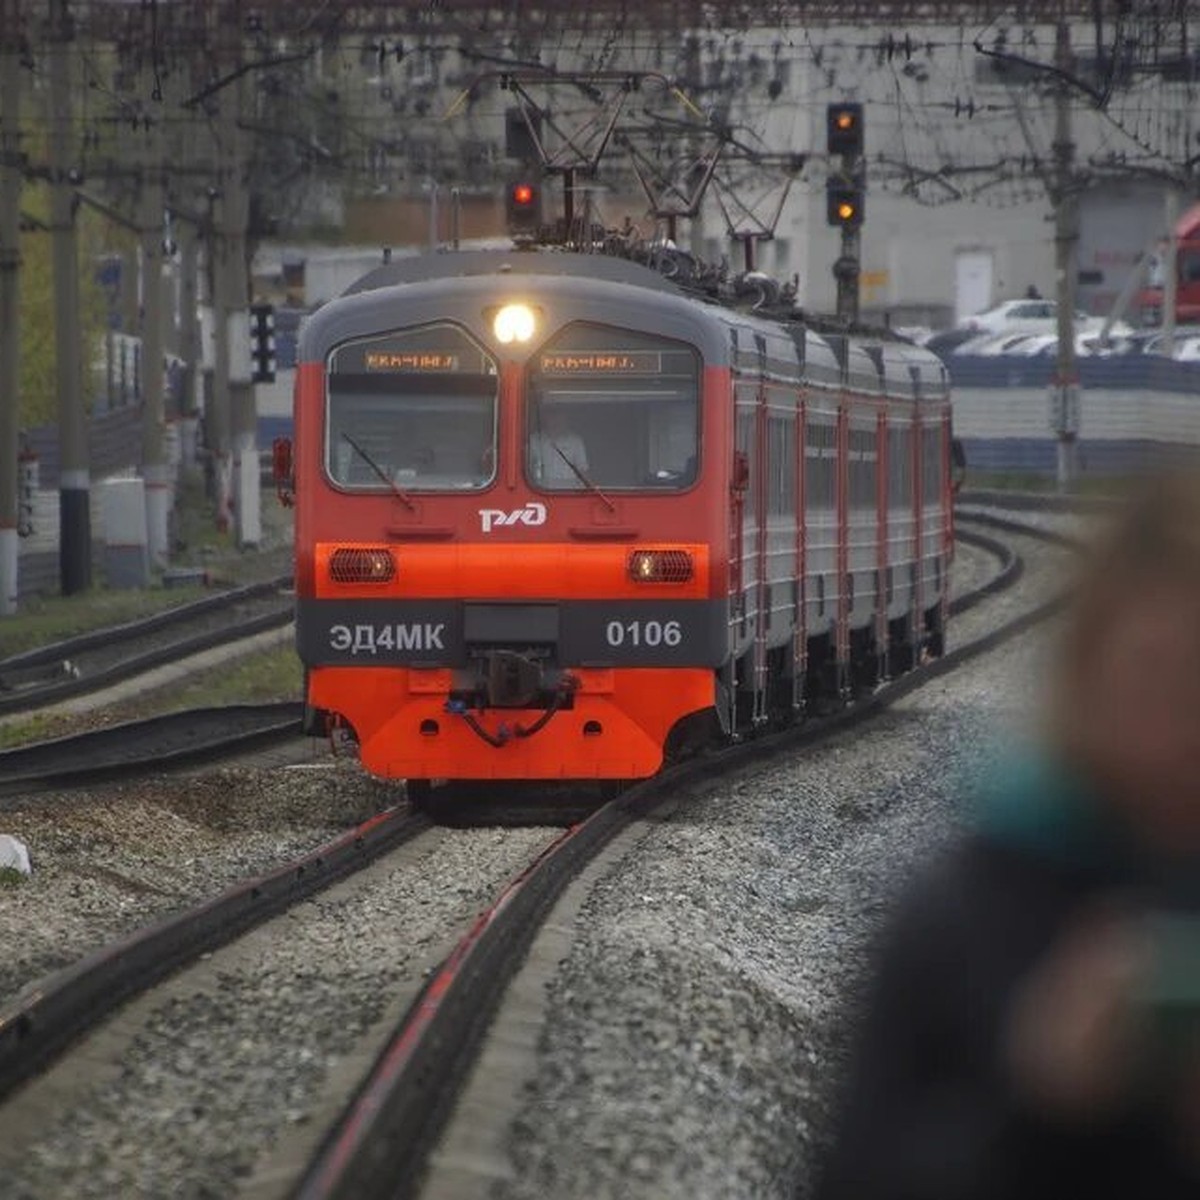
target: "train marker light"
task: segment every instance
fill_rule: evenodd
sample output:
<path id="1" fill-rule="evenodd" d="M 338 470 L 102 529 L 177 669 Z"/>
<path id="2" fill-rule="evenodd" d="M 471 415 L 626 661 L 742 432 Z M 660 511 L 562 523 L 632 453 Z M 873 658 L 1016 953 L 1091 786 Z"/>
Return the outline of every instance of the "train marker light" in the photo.
<path id="1" fill-rule="evenodd" d="M 691 554 L 685 550 L 635 550 L 628 556 L 628 577 L 634 582 L 645 583 L 685 583 L 692 579 L 694 567 Z"/>
<path id="2" fill-rule="evenodd" d="M 341 584 L 387 584 L 396 577 L 396 563 L 390 549 L 385 547 L 339 547 L 332 552 L 329 561 L 329 574 L 332 581 Z"/>
<path id="3" fill-rule="evenodd" d="M 536 323 L 534 312 L 528 305 L 517 303 L 503 305 L 497 312 L 493 321 L 493 332 L 498 342 L 506 345 L 515 342 L 528 342 L 534 334 Z"/>

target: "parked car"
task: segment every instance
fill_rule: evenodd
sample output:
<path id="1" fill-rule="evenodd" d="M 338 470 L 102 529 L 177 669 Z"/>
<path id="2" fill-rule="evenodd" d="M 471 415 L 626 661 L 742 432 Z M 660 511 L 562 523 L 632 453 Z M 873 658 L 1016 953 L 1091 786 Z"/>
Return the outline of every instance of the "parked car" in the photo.
<path id="1" fill-rule="evenodd" d="M 1057 334 L 1057 303 L 1053 300 L 1027 298 L 1002 302 L 992 308 L 967 318 L 959 324 L 959 328 L 973 330 L 979 333 L 990 332 L 997 335 L 1006 333 Z M 1105 319 L 1077 311 L 1074 318 L 1077 332 L 1099 332 Z M 1133 332 L 1132 327 L 1121 321 L 1113 322 L 1110 332 L 1110 337 L 1127 336 Z"/>

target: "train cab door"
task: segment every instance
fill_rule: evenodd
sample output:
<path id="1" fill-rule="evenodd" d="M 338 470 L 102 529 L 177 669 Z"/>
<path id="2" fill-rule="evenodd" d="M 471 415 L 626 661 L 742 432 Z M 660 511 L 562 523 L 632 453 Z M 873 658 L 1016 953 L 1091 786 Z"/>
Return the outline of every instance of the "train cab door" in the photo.
<path id="1" fill-rule="evenodd" d="M 758 373 L 755 408 L 755 475 L 757 528 L 755 532 L 756 552 L 756 617 L 754 641 L 752 723 L 757 726 L 767 723 L 770 712 L 770 685 L 767 644 L 773 603 L 768 568 L 769 536 L 769 465 L 770 461 L 766 342 L 762 335 L 755 334 L 755 345 Z"/>
<path id="2" fill-rule="evenodd" d="M 734 393 L 735 415 L 730 535 L 732 648 L 735 676 L 731 682 L 734 701 L 731 717 L 734 728 L 757 719 L 762 702 L 757 694 L 765 688 L 765 650 L 762 645 L 762 557 L 765 551 L 762 527 L 763 514 L 761 449 L 764 436 L 762 386 L 755 374 L 735 368 Z"/>

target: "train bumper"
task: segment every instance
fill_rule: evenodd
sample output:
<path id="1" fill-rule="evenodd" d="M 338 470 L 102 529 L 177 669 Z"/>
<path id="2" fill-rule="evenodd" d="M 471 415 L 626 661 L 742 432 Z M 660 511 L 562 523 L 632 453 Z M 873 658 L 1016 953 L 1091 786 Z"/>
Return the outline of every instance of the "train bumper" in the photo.
<path id="1" fill-rule="evenodd" d="M 577 682 L 570 705 L 554 713 L 533 732 L 546 710 L 498 708 L 464 714 L 451 707 L 449 671 L 404 668 L 318 667 L 309 671 L 309 704 L 342 716 L 357 732 L 363 766 L 377 776 L 418 779 L 624 779 L 649 777 L 661 767 L 665 741 L 676 721 L 715 704 L 715 676 L 709 669 L 621 668 L 571 671 Z"/>

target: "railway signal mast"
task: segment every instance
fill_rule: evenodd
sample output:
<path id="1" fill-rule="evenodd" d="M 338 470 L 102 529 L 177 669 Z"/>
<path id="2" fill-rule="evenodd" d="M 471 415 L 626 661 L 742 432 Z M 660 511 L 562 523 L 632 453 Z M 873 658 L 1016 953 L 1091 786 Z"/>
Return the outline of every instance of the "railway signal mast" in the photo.
<path id="1" fill-rule="evenodd" d="M 859 313 L 860 229 L 864 217 L 865 175 L 863 124 L 863 105 L 855 102 L 829 104 L 827 108 L 827 151 L 830 163 L 827 185 L 827 222 L 841 230 L 841 252 L 833 267 L 837 287 L 837 317 L 847 324 L 856 323 Z"/>

